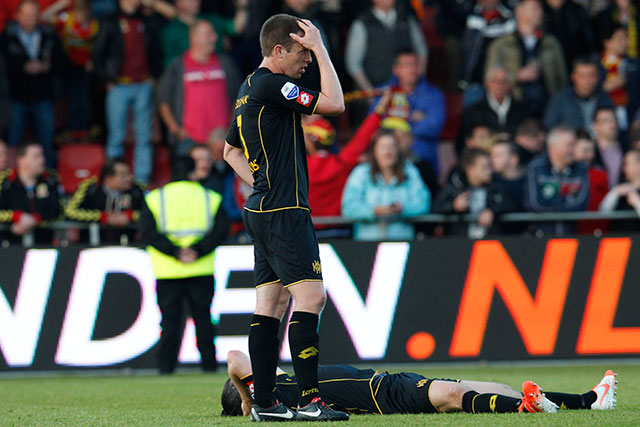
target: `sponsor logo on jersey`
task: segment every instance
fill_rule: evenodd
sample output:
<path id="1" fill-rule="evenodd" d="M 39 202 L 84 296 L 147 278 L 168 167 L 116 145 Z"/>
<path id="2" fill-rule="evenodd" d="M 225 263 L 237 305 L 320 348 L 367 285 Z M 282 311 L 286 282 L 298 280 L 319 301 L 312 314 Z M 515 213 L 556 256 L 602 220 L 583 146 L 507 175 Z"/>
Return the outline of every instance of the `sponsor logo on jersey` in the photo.
<path id="1" fill-rule="evenodd" d="M 281 89 L 281 92 L 286 99 L 288 100 L 292 100 L 298 98 L 299 92 L 300 92 L 298 86 L 291 82 L 286 82 Z"/>
<path id="2" fill-rule="evenodd" d="M 311 103 L 314 97 L 311 95 L 303 91 L 301 91 L 296 101 L 300 104 L 304 106 L 309 106 Z"/>

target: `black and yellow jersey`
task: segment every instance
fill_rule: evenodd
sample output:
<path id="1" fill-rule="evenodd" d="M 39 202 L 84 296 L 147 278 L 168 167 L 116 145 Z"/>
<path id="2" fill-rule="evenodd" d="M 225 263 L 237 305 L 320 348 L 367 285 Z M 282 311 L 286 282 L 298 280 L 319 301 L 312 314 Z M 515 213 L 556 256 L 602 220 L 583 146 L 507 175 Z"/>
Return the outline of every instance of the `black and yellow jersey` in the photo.
<path id="1" fill-rule="evenodd" d="M 407 413 L 435 413 L 439 411 L 429 401 L 428 392 L 431 380 L 415 373 L 399 373 L 391 374 L 370 369 L 360 369 L 347 365 L 328 365 L 318 367 L 319 390 L 322 400 L 334 409 L 351 413 L 369 413 L 384 414 Z M 295 376 L 281 374 L 277 376 L 275 397 L 282 403 L 294 409 L 297 407 L 299 393 Z M 253 393 L 253 379 L 251 375 L 241 379 Z"/>
<path id="2" fill-rule="evenodd" d="M 255 72 L 248 76 L 241 86 L 235 106 L 234 117 L 226 139 L 228 144 L 243 150 L 254 178 L 253 192 L 247 201 L 245 209 L 251 212 L 270 212 L 285 209 L 300 208 L 309 210 L 308 197 L 308 171 L 301 119 L 301 114 L 313 114 L 317 106 L 320 94 L 316 91 L 299 87 L 293 80 L 283 74 L 276 74 L 265 68 L 258 68 Z"/>

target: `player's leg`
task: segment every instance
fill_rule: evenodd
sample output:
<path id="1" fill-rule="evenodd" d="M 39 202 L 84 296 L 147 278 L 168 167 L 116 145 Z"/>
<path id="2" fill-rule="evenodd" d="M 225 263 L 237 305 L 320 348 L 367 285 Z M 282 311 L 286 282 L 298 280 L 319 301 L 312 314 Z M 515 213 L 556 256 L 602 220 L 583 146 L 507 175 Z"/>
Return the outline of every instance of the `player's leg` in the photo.
<path id="1" fill-rule="evenodd" d="M 617 381 L 615 372 L 611 370 L 607 370 L 601 381 L 589 391 L 583 394 L 573 394 L 545 391 L 544 393 L 547 398 L 556 404 L 562 409 L 585 409 L 606 410 L 615 409 L 617 397 L 616 395 Z"/>
<path id="2" fill-rule="evenodd" d="M 453 381 L 449 381 L 433 380 L 429 387 L 429 398 L 433 406 L 441 412 L 448 412 L 463 411 L 471 413 L 498 413 L 519 412 L 519 407 L 521 403 L 521 397 L 508 396 L 490 392 L 480 393 L 471 389 L 463 384 Z"/>
<path id="3" fill-rule="evenodd" d="M 477 381 L 473 381 L 461 380 L 460 384 L 470 390 L 473 390 L 479 393 L 488 393 L 499 394 L 516 398 L 520 398 L 522 395 L 522 393 L 505 384 L 493 382 Z"/>

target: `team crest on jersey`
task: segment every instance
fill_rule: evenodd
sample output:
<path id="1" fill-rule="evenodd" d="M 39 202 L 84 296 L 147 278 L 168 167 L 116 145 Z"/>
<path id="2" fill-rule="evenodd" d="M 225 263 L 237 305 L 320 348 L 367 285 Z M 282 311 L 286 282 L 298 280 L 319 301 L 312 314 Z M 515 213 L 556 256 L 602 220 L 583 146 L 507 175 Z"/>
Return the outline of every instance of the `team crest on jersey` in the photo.
<path id="1" fill-rule="evenodd" d="M 281 89 L 281 92 L 286 99 L 288 100 L 292 100 L 298 98 L 299 92 L 300 92 L 298 86 L 291 82 L 286 82 Z"/>
<path id="2" fill-rule="evenodd" d="M 314 97 L 311 95 L 303 91 L 301 91 L 296 101 L 300 104 L 304 106 L 309 106 L 311 103 Z"/>

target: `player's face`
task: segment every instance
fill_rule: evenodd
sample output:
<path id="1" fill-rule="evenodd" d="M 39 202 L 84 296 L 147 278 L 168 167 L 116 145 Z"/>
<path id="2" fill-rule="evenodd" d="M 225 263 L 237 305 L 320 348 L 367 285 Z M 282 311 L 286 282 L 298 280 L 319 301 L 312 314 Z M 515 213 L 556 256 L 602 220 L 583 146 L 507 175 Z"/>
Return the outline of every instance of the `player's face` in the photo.
<path id="1" fill-rule="evenodd" d="M 312 61 L 311 54 L 309 50 L 303 47 L 299 43 L 294 43 L 289 51 L 282 49 L 282 55 L 279 62 L 283 73 L 284 74 L 291 78 L 298 79 L 305 73 L 306 68 Z"/>

